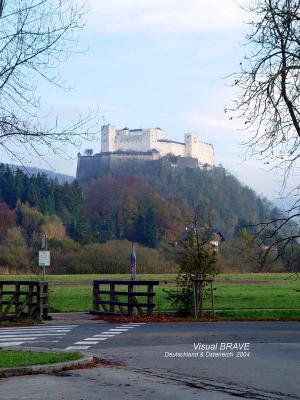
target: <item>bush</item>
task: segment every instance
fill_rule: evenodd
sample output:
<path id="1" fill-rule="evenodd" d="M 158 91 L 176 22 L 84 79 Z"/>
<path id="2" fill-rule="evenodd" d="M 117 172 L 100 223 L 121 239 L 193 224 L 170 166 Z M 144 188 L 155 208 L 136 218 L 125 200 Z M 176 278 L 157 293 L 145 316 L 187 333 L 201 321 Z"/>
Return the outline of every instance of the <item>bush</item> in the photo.
<path id="1" fill-rule="evenodd" d="M 111 274 L 116 273 L 130 273 L 130 265 L 131 243 L 125 240 L 113 240 L 102 244 L 91 244 L 79 247 L 76 249 L 72 248 L 71 251 L 54 251 L 52 259 L 54 261 L 51 269 L 52 273 L 62 274 L 81 273 L 85 274 L 88 273 Z M 137 256 L 137 273 L 157 273 L 172 272 L 177 269 L 177 265 L 168 261 L 159 250 L 146 248 L 138 244 L 135 249 Z"/>
<path id="2" fill-rule="evenodd" d="M 21 228 L 15 227 L 8 229 L 5 237 L 0 247 L 0 265 L 2 266 L 11 268 L 18 273 L 28 272 L 29 266 L 29 257 L 28 248 L 25 240 L 20 229 Z"/>

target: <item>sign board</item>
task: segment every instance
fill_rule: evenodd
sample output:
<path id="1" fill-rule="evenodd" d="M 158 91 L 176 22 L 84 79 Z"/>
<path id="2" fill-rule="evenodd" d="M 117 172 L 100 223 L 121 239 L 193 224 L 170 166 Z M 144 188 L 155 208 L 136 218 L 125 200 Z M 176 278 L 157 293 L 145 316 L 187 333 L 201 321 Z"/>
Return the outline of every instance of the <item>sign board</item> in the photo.
<path id="1" fill-rule="evenodd" d="M 50 251 L 39 251 L 39 266 L 42 267 L 49 267 L 50 265 Z"/>

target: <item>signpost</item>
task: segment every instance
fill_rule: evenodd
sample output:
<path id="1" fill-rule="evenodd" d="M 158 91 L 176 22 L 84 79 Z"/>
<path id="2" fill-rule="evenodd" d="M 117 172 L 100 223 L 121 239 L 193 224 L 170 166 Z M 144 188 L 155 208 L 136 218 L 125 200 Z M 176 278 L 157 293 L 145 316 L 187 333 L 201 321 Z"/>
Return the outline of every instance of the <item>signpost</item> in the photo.
<path id="1" fill-rule="evenodd" d="M 45 267 L 49 267 L 50 265 L 50 251 L 47 250 L 47 235 L 43 235 L 41 239 L 41 249 L 39 252 L 39 260 L 38 258 L 39 267 L 42 267 L 43 269 L 43 280 L 45 280 Z"/>

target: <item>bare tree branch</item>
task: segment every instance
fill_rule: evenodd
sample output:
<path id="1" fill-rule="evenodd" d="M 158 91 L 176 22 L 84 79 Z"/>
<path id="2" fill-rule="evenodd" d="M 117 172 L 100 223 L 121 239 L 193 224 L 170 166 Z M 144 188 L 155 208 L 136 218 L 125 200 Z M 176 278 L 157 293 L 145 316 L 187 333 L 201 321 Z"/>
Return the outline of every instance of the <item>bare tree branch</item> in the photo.
<path id="1" fill-rule="evenodd" d="M 40 146 L 57 153 L 62 153 L 66 143 L 79 145 L 81 139 L 85 138 L 95 125 L 94 113 L 79 118 L 72 126 L 60 127 L 58 123 L 52 124 L 43 121 L 40 117 L 40 107 L 38 91 L 38 82 L 42 80 L 60 87 L 64 87 L 64 83 L 57 71 L 60 64 L 66 61 L 72 53 L 77 42 L 78 35 L 84 24 L 83 20 L 86 10 L 84 0 L 0 0 L 0 142 L 0 146 L 16 158 L 20 156 L 16 151 L 21 146 L 24 153 L 32 150 L 37 154 L 41 154 Z"/>
<path id="2" fill-rule="evenodd" d="M 247 144 L 252 156 L 265 160 L 266 164 L 283 172 L 282 187 L 284 191 L 288 178 L 299 168 L 300 150 L 300 23 L 300 0 L 254 0 L 246 10 L 250 13 L 252 19 L 249 23 L 249 32 L 246 36 L 246 43 L 252 47 L 248 54 L 240 65 L 240 72 L 233 75 L 234 85 L 238 90 L 238 94 L 230 111 L 238 118 L 242 118 L 251 137 Z M 263 222 L 257 227 L 255 241 L 259 248 L 265 246 L 265 259 L 271 256 L 281 257 L 288 248 L 298 249 L 299 256 L 299 230 L 296 225 L 300 219 L 299 200 L 300 185 L 296 185 L 291 192 L 296 197 L 295 204 L 283 215 L 272 220 Z"/>

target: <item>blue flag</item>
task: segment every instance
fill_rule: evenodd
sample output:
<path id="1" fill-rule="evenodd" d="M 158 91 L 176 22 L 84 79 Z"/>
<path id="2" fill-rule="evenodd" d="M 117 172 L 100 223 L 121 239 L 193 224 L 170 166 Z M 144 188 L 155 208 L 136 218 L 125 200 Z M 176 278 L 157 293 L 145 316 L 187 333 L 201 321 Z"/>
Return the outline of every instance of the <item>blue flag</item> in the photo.
<path id="1" fill-rule="evenodd" d="M 136 261 L 137 259 L 134 246 L 134 243 L 132 243 L 132 250 L 130 258 L 131 264 L 131 280 L 136 280 Z"/>

